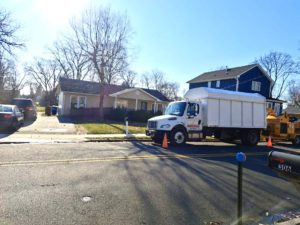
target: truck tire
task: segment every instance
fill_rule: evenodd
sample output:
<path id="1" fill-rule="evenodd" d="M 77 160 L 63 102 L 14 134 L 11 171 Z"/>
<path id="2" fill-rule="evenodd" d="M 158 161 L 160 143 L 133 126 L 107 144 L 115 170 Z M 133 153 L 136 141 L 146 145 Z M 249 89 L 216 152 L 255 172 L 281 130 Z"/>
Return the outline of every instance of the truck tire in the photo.
<path id="1" fill-rule="evenodd" d="M 241 140 L 243 145 L 253 146 L 257 145 L 257 142 L 258 144 L 260 138 L 259 136 L 259 132 L 256 130 L 248 130 L 242 133 L 242 135 Z"/>
<path id="2" fill-rule="evenodd" d="M 175 128 L 171 131 L 170 136 L 170 141 L 171 145 L 177 146 L 184 145 L 186 143 L 187 137 L 186 131 L 182 128 L 178 127 L 179 128 Z"/>
<path id="3" fill-rule="evenodd" d="M 296 136 L 295 139 L 292 140 L 293 145 L 300 145 L 300 136 Z"/>

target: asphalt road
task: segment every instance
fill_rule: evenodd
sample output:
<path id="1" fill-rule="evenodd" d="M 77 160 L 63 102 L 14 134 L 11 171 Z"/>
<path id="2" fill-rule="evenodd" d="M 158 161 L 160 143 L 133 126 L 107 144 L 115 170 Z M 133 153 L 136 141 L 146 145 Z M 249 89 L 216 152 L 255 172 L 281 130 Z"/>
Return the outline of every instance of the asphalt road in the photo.
<path id="1" fill-rule="evenodd" d="M 191 145 L 181 148 L 173 148 L 166 150 L 148 143 L 132 142 L 134 143 L 89 143 L 32 145 L 34 144 L 0 145 L 0 224 L 30 225 L 55 224 L 71 225 L 116 224 L 124 225 L 145 224 L 205 224 L 205 222 L 216 221 L 230 224 L 234 222 L 236 217 L 236 164 L 234 156 L 237 151 L 244 151 L 247 155 L 244 171 L 244 209 L 246 224 L 255 224 L 264 216 L 267 210 L 270 214 L 300 208 L 300 194 L 293 185 L 279 177 L 266 166 L 267 152 L 271 150 L 262 146 L 252 148 L 220 143 L 204 143 Z M 292 148 L 287 144 L 283 144 L 273 149 L 284 151 L 300 152 L 300 149 Z"/>

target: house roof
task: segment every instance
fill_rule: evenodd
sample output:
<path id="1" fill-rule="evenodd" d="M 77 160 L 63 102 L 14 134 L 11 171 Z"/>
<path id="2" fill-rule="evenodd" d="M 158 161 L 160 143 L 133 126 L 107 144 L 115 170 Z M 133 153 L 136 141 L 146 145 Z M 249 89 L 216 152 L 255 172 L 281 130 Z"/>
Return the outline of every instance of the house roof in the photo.
<path id="1" fill-rule="evenodd" d="M 284 111 L 288 113 L 289 114 L 300 114 L 300 107 L 298 106 L 288 105 L 286 109 Z"/>
<path id="2" fill-rule="evenodd" d="M 59 86 L 60 84 L 61 91 L 68 92 L 87 94 L 96 95 L 100 94 L 100 88 L 99 83 L 95 82 L 79 80 L 65 78 L 61 77 L 59 81 Z M 104 95 L 110 95 L 128 89 L 133 89 L 124 86 L 118 85 L 114 85 L 110 84 L 104 86 Z M 156 90 L 152 89 L 138 88 L 161 101 L 170 101 L 169 99 L 160 92 Z"/>
<path id="3" fill-rule="evenodd" d="M 286 103 L 286 101 L 284 100 L 273 98 L 270 97 L 266 99 L 266 101 L 280 103 Z"/>
<path id="4" fill-rule="evenodd" d="M 60 77 L 59 82 L 60 87 L 61 91 L 68 92 L 82 93 L 91 94 L 95 94 L 95 95 L 100 93 L 99 84 L 95 82 L 86 81 L 71 79 Z"/>
<path id="5" fill-rule="evenodd" d="M 187 83 L 207 82 L 208 81 L 222 80 L 235 78 L 238 76 L 239 76 L 253 68 L 258 67 L 267 77 L 270 81 L 272 81 L 269 76 L 267 76 L 266 72 L 263 70 L 259 64 L 249 64 L 251 65 L 239 66 L 241 67 L 227 68 L 225 69 L 208 72 L 206 72 L 188 81 Z"/>
<path id="6" fill-rule="evenodd" d="M 152 89 L 150 89 L 140 88 L 149 94 L 153 96 L 162 101 L 168 101 L 166 102 L 170 101 L 167 97 L 160 92 L 156 90 Z"/>

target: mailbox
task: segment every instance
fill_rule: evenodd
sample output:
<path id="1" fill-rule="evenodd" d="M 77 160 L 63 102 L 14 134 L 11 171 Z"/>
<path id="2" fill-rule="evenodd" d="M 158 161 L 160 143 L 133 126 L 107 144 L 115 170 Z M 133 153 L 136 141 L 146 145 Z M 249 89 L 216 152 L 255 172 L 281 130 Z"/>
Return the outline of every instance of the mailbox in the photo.
<path id="1" fill-rule="evenodd" d="M 278 173 L 279 175 L 289 179 L 296 182 L 300 182 L 300 155 L 293 154 L 280 152 L 274 151 L 273 151 L 269 153 L 268 159 L 268 163 L 269 167 Z"/>

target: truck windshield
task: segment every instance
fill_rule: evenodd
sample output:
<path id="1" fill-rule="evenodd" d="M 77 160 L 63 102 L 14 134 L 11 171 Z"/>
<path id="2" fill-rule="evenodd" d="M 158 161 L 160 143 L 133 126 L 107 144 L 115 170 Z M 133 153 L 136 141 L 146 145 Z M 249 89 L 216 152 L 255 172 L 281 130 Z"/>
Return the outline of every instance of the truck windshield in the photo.
<path id="1" fill-rule="evenodd" d="M 186 102 L 175 102 L 177 103 L 173 103 L 169 104 L 165 112 L 165 115 L 169 115 L 182 116 L 184 113 L 184 111 L 186 107 Z"/>

